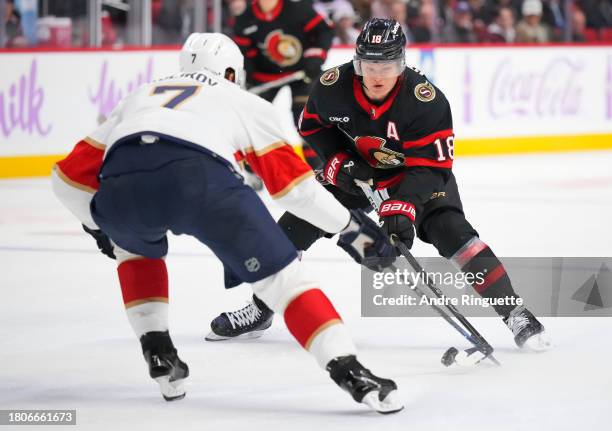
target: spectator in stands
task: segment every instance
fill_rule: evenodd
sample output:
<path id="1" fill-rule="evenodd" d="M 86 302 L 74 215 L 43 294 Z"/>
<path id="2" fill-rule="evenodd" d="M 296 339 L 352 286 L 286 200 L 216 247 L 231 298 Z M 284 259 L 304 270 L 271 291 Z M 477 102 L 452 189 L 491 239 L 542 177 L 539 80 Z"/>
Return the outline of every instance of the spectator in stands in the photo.
<path id="1" fill-rule="evenodd" d="M 542 0 L 542 15 L 541 22 L 548 27 L 551 34 L 551 39 L 558 41 L 563 40 L 564 29 L 566 25 L 566 19 L 564 9 L 564 0 Z"/>
<path id="2" fill-rule="evenodd" d="M 477 42 L 477 38 L 474 29 L 472 18 L 472 13 L 469 4 L 461 0 L 455 7 L 452 21 L 448 23 L 444 28 L 441 37 L 443 42 L 450 43 L 473 43 Z"/>
<path id="3" fill-rule="evenodd" d="M 21 18 L 19 12 L 15 7 L 14 0 L 7 0 L 6 5 L 4 21 L 6 36 L 6 47 L 9 48 L 22 47 L 27 45 L 27 41 L 23 34 L 21 26 Z"/>
<path id="4" fill-rule="evenodd" d="M 247 6 L 247 0 L 226 0 L 227 10 L 227 15 L 224 20 L 223 27 L 223 33 L 230 35 L 233 35 L 233 29 L 235 25 L 235 21 L 236 17 L 242 14 L 246 10 Z"/>
<path id="5" fill-rule="evenodd" d="M 578 2 L 586 15 L 587 27 L 595 29 L 610 28 L 612 27 L 612 2 L 609 0 L 579 0 Z"/>
<path id="6" fill-rule="evenodd" d="M 574 8 L 572 15 L 572 42 L 585 42 L 586 40 L 585 34 L 586 26 L 586 17 L 583 11 L 578 8 Z"/>
<path id="7" fill-rule="evenodd" d="M 371 16 L 378 18 L 390 18 L 390 14 L 391 4 L 394 0 L 371 0 Z"/>
<path id="8" fill-rule="evenodd" d="M 371 0 L 350 0 L 356 12 L 360 22 L 364 23 L 372 17 L 371 12 Z"/>
<path id="9" fill-rule="evenodd" d="M 335 16 L 337 11 L 341 11 L 345 14 L 348 9 L 354 11 L 352 3 L 348 0 L 314 0 L 313 5 L 314 9 L 322 16 L 334 21 L 336 20 Z M 353 17 L 355 14 L 353 11 Z"/>
<path id="10" fill-rule="evenodd" d="M 522 12 L 523 18 L 517 25 L 516 30 L 517 34 L 516 41 L 522 43 L 546 43 L 550 41 L 550 33 L 548 27 L 541 23 L 542 9 L 542 4 L 540 0 L 524 0 L 522 7 Z"/>
<path id="11" fill-rule="evenodd" d="M 410 29 L 415 43 L 429 43 L 438 41 L 438 36 L 437 31 L 438 29 L 436 9 L 431 1 L 423 0 L 419 10 L 419 14 L 414 23 L 414 26 Z"/>
<path id="12" fill-rule="evenodd" d="M 356 16 L 355 12 L 351 4 L 347 3 L 340 7 L 336 8 L 332 17 L 334 22 L 336 35 L 333 40 L 333 45 L 354 45 L 360 32 L 355 28 Z"/>
<path id="13" fill-rule="evenodd" d="M 496 43 L 513 43 L 516 38 L 516 34 L 514 13 L 512 9 L 508 7 L 500 7 L 494 20 L 487 28 L 487 36 L 486 41 Z"/>

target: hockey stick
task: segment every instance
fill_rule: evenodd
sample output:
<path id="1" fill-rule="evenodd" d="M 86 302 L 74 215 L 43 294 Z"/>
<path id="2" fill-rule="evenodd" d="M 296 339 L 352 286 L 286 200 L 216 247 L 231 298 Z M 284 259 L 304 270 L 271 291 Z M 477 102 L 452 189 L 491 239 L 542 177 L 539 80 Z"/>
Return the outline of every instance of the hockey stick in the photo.
<path id="1" fill-rule="evenodd" d="M 475 363 L 487 358 L 497 365 L 501 365 L 492 354 L 494 349 L 463 315 L 458 310 L 453 304 L 444 303 L 447 309 L 465 328 L 461 328 L 445 311 L 435 305 L 433 308 L 467 340 L 476 348 L 464 351 L 467 358 L 476 351 L 480 351 L 484 356 Z M 395 240 L 395 245 L 413 269 L 418 273 L 424 275 L 423 279 L 425 283 L 438 298 L 444 298 L 443 293 L 435 284 L 429 275 L 414 257 L 406 245 L 400 241 Z M 373 193 L 368 183 L 355 179 L 355 183 L 360 187 L 374 209 L 378 212 L 381 203 L 381 199 Z M 456 348 L 450 348 L 445 353 L 443 357 L 443 363 L 448 366 L 452 361 L 456 359 L 458 352 Z M 449 356 L 451 361 L 447 364 L 444 359 L 448 360 L 447 356 Z M 427 296 L 419 290 L 416 292 L 423 296 Z"/>
<path id="2" fill-rule="evenodd" d="M 256 86 L 250 88 L 248 91 L 254 94 L 258 95 L 272 89 L 284 86 L 295 81 L 303 80 L 306 76 L 305 71 L 298 71 L 279 79 Z"/>

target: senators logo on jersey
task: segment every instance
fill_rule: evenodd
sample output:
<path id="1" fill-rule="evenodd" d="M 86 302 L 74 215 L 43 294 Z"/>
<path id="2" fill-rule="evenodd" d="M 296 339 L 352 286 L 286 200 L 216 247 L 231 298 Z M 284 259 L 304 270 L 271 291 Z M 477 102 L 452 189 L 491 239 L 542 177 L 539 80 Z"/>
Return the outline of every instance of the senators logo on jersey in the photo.
<path id="1" fill-rule="evenodd" d="M 298 62 L 301 58 L 303 49 L 302 45 L 298 39 L 292 35 L 286 34 L 281 30 L 276 30 L 269 33 L 265 39 L 262 48 L 263 51 L 270 60 L 282 67 L 292 66 Z"/>
<path id="2" fill-rule="evenodd" d="M 402 153 L 391 150 L 385 147 L 386 139 L 374 136 L 359 136 L 354 140 L 358 150 L 370 165 L 377 168 L 395 168 L 404 164 L 404 156 Z"/>

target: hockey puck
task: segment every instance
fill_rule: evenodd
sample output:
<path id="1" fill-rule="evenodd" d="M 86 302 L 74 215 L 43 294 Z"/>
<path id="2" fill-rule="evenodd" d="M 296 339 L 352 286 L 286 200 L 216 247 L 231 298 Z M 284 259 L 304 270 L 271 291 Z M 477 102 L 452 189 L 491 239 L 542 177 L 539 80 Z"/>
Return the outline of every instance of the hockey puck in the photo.
<path id="1" fill-rule="evenodd" d="M 441 359 L 441 363 L 445 366 L 447 367 L 451 366 L 454 362 L 456 357 L 459 352 L 455 347 L 450 347 L 443 355 Z"/>

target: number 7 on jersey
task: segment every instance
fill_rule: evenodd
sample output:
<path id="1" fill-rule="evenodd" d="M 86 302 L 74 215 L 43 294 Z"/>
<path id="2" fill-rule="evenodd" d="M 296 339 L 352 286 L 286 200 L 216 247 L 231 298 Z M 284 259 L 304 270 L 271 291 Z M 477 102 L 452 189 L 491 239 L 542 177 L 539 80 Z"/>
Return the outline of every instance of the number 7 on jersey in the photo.
<path id="1" fill-rule="evenodd" d="M 162 94 L 168 92 L 179 92 L 172 97 L 162 106 L 167 108 L 174 109 L 178 106 L 186 101 L 191 97 L 197 94 L 202 87 L 198 85 L 185 86 L 181 85 L 161 85 L 154 88 L 151 95 L 155 95 Z"/>

